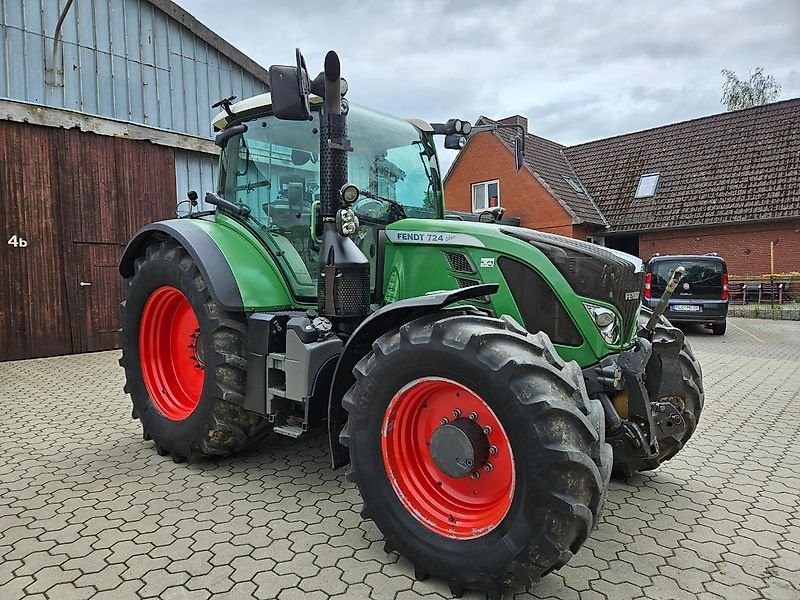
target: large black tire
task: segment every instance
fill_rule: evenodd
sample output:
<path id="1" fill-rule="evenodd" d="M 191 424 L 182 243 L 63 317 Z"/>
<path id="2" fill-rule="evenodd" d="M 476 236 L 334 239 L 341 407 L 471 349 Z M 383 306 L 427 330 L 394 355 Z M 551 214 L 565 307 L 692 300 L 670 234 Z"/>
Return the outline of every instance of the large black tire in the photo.
<path id="1" fill-rule="evenodd" d="M 397 550 L 411 561 L 420 580 L 430 575 L 445 579 L 457 596 L 465 589 L 478 589 L 498 598 L 504 587 L 529 587 L 547 573 L 565 564 L 577 551 L 598 522 L 608 486 L 613 459 L 610 446 L 605 443 L 604 412 L 599 401 L 588 399 L 580 368 L 575 362 L 563 363 L 545 333 L 530 334 L 512 320 L 448 311 L 412 321 L 380 337 L 354 370 L 357 380 L 342 402 L 350 416 L 339 440 L 350 449 L 351 466 L 348 477 L 357 484 L 364 500 L 362 515 L 373 520 L 385 536 L 387 551 Z M 382 452 L 382 423 L 388 407 L 400 390 L 430 378 L 455 382 L 474 392 L 495 414 L 510 443 L 516 480 L 509 510 L 495 528 L 473 539 L 453 539 L 425 527 L 404 505 L 387 474 Z"/>
<path id="2" fill-rule="evenodd" d="M 712 324 L 712 331 L 714 335 L 724 335 L 726 332 L 727 324 L 728 323 L 725 322 L 718 324 Z"/>
<path id="3" fill-rule="evenodd" d="M 681 412 L 687 426 L 683 435 L 677 440 L 670 438 L 661 442 L 659 446 L 658 465 L 662 464 L 676 455 L 685 445 L 692 436 L 698 424 L 704 405 L 704 392 L 701 366 L 694 354 L 689 342 L 684 338 L 683 344 L 680 351 L 679 358 L 683 380 L 684 408 Z M 643 326 L 652 313 L 649 309 L 642 309 L 639 322 Z M 662 325 L 673 327 L 668 319 L 662 315 L 659 320 Z"/>
<path id="4" fill-rule="evenodd" d="M 123 302 L 122 355 L 120 365 L 124 367 L 126 376 L 125 391 L 130 394 L 133 405 L 133 417 L 141 420 L 144 440 L 152 439 L 159 454 L 171 456 L 174 461 L 179 462 L 205 456 L 223 456 L 233 454 L 259 438 L 269 430 L 267 421 L 241 408 L 246 386 L 246 325 L 240 316 L 226 312 L 215 303 L 197 266 L 186 250 L 172 239 L 168 239 L 147 246 L 145 253 L 135 260 L 134 275 L 127 280 L 127 300 Z M 140 327 L 145 306 L 155 291 L 166 286 L 177 289 L 188 301 L 197 320 L 199 335 L 197 356 L 202 353 L 204 379 L 196 406 L 184 419 L 167 418 L 148 392 L 142 373 L 142 355 L 140 351 Z"/>

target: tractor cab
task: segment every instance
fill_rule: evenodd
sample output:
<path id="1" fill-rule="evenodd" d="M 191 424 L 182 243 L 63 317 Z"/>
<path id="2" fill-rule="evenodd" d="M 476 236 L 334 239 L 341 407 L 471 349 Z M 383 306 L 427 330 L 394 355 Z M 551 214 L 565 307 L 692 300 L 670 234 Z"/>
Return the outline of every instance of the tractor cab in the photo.
<path id="1" fill-rule="evenodd" d="M 309 120 L 281 120 L 273 114 L 270 94 L 263 94 L 228 107 L 233 116 L 223 111 L 213 122 L 215 129 L 237 133 L 223 136 L 218 193 L 227 200 L 248 209 L 248 223 L 279 260 L 295 296 L 302 298 L 316 298 L 322 226 L 319 216 L 320 190 L 319 133 L 322 98 L 311 96 Z M 374 291 L 377 270 L 375 262 L 378 248 L 378 231 L 388 224 L 403 218 L 443 218 L 443 206 L 441 176 L 430 124 L 420 120 L 408 121 L 350 103 L 347 114 L 349 149 L 347 156 L 349 179 L 359 190 L 359 198 L 350 206 L 360 225 L 351 238 L 370 262 L 370 288 Z"/>

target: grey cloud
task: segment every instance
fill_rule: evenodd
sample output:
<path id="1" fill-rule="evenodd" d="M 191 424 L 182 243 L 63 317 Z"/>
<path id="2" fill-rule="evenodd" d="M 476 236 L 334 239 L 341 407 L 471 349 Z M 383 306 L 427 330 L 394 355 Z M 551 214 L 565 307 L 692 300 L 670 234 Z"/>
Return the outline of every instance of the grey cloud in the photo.
<path id="1" fill-rule="evenodd" d="M 320 0 L 290 3 L 237 0 L 232 11 L 221 13 L 219 0 L 178 0 L 188 11 L 261 64 L 291 63 L 295 46 L 301 46 L 313 72 L 320 68 L 325 51 L 333 47 L 340 53 L 352 100 L 390 113 L 440 120 L 453 116 L 475 119 L 480 113 L 497 118 L 518 113 L 528 116 L 536 133 L 563 143 L 575 143 L 720 112 L 721 68 L 730 68 L 743 75 L 758 65 L 774 75 L 783 87 L 782 98 L 800 97 L 800 3 L 795 0 L 724 0 L 712 3 L 688 1 L 622 3 L 609 0 L 517 0 L 494 2 L 471 0 L 376 2 L 341 0 L 335 4 Z M 453 153 L 444 153 L 443 162 L 449 164 Z"/>

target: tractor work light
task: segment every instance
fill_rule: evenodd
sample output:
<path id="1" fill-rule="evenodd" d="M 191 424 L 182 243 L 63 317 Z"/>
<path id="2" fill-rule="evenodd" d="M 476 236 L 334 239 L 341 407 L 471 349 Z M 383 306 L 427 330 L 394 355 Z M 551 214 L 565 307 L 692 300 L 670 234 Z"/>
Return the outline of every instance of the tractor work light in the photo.
<path id="1" fill-rule="evenodd" d="M 583 304 L 605 341 L 610 344 L 616 344 L 619 340 L 619 329 L 616 314 L 608 308 L 588 303 Z"/>
<path id="2" fill-rule="evenodd" d="M 447 134 L 457 133 L 460 134 L 462 133 L 463 122 L 459 119 L 449 119 L 445 125 L 445 130 Z"/>
<path id="3" fill-rule="evenodd" d="M 359 221 L 352 209 L 348 207 L 338 211 L 336 215 L 336 220 L 337 228 L 342 236 L 348 237 L 356 233 L 359 227 Z"/>
<path id="4" fill-rule="evenodd" d="M 456 133 L 454 134 L 450 134 L 445 137 L 445 148 L 459 150 L 463 149 L 466 144 L 467 140 L 463 135 Z"/>
<path id="5" fill-rule="evenodd" d="M 359 196 L 360 192 L 357 186 L 351 183 L 347 183 L 339 190 L 339 195 L 342 202 L 347 205 L 351 205 L 356 202 Z"/>
<path id="6" fill-rule="evenodd" d="M 443 135 L 447 136 L 456 135 L 460 135 L 464 136 L 469 135 L 472 130 L 472 125 L 467 121 L 453 118 L 448 120 L 446 123 L 431 123 L 434 135 Z"/>

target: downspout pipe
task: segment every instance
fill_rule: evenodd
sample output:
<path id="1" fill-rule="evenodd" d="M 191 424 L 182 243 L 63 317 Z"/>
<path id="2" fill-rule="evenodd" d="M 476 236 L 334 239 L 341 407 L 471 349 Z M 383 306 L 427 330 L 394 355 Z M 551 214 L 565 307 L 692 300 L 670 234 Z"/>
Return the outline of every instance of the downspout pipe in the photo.
<path id="1" fill-rule="evenodd" d="M 61 33 L 63 24 L 70 9 L 74 2 L 74 0 L 68 0 L 61 12 L 54 31 L 53 40 L 53 52 L 52 56 L 53 78 L 53 86 L 64 85 L 59 83 L 57 57 L 58 51 L 61 41 Z"/>

